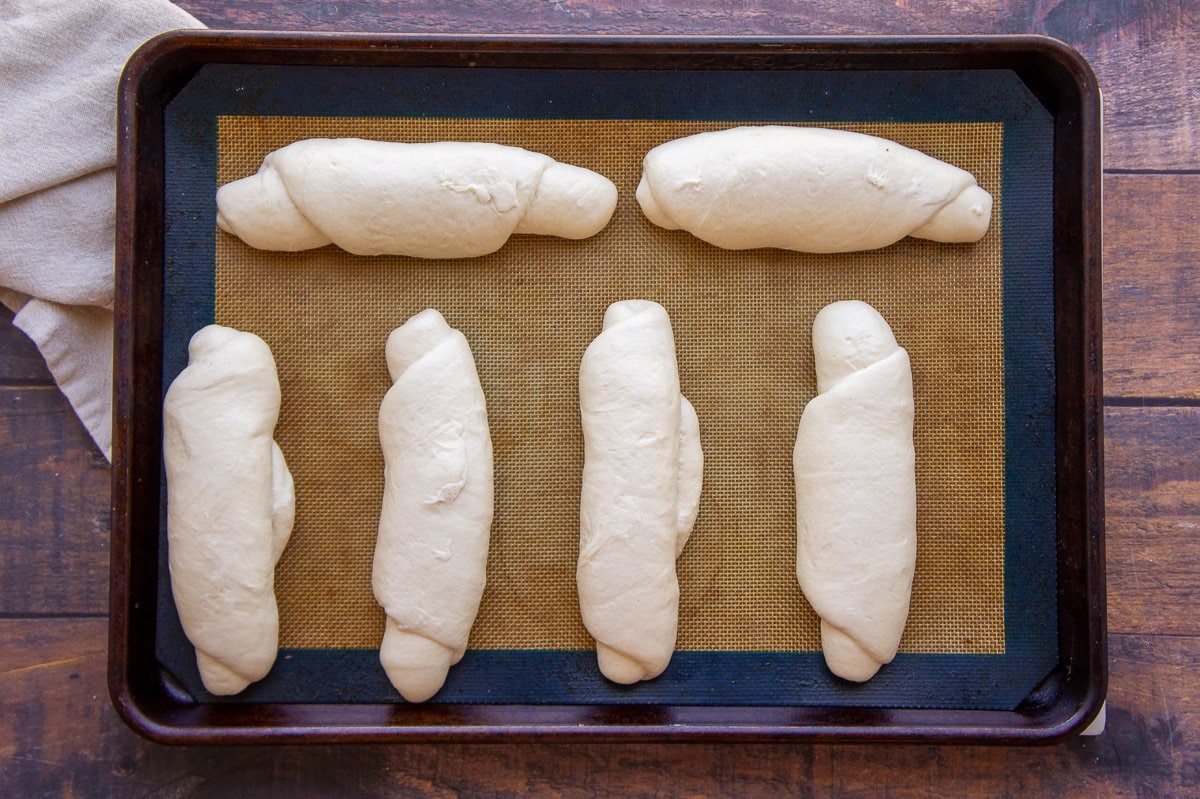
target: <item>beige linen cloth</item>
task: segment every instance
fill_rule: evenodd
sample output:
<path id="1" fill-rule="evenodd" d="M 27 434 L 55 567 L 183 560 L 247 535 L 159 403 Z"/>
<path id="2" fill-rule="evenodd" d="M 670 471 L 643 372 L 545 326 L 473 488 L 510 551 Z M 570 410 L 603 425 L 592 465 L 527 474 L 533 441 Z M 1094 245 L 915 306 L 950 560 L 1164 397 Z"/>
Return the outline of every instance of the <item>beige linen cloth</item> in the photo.
<path id="1" fill-rule="evenodd" d="M 105 457 L 111 458 L 112 315 L 117 83 L 127 59 L 146 39 L 170 29 L 204 27 L 191 16 L 164 0 L 3 0 L 0 4 L 0 192 L 0 300 L 16 314 L 14 324 L 36 343 L 55 379 Z"/>

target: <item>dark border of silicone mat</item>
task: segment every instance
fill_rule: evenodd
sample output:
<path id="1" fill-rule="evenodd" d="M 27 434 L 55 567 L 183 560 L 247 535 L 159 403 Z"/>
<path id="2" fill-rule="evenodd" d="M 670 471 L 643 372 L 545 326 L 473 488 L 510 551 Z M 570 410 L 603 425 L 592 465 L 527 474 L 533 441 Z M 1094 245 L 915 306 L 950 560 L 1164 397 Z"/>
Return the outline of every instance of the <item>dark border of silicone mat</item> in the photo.
<path id="1" fill-rule="evenodd" d="M 114 460 L 113 644 L 110 683 L 117 707 L 136 729 L 158 739 L 194 741 L 269 740 L 280 736 L 327 740 L 405 737 L 488 738 L 495 732 L 665 738 L 711 736 L 1045 740 L 1076 730 L 1099 706 L 1104 680 L 1102 546 L 1098 470 L 1084 474 L 1067 471 L 1073 464 L 1099 463 L 1098 413 L 1098 124 L 1094 79 L 1078 56 L 1051 41 L 1034 37 L 957 40 L 572 40 L 263 35 L 191 33 L 167 35 L 134 56 L 123 83 L 118 362 L 118 410 L 140 409 L 135 424 L 119 424 L 121 461 Z M 1053 340 L 1018 340 L 1015 347 L 1053 347 L 1058 378 L 1053 395 L 1057 459 L 1057 526 L 1054 546 L 1010 548 L 1007 571 L 1031 566 L 1057 585 L 1043 587 L 1058 594 L 1057 657 L 1041 660 L 1010 648 L 1005 656 L 912 655 L 888 668 L 895 675 L 924 658 L 948 658 L 935 669 L 959 669 L 964 681 L 952 698 L 968 709 L 889 708 L 863 691 L 850 700 L 806 686 L 794 705 L 780 705 L 769 679 L 742 693 L 737 704 L 706 688 L 713 670 L 745 675 L 743 659 L 764 653 L 678 653 L 672 669 L 702 704 L 676 705 L 641 686 L 634 698 L 582 695 L 553 704 L 513 691 L 498 705 L 459 701 L 452 682 L 443 693 L 451 702 L 415 707 L 398 704 L 344 704 L 336 690 L 312 704 L 286 703 L 258 694 L 230 704 L 198 704 L 155 660 L 155 615 L 145 616 L 158 570 L 157 537 L 159 502 L 146 506 L 151 482 L 157 495 L 162 373 L 149 376 L 151 360 L 125 360 L 137 351 L 163 358 L 162 315 L 189 312 L 163 305 L 163 279 L 205 257 L 188 246 L 165 246 L 163 147 L 173 133 L 203 139 L 203 124 L 164 129 L 165 109 L 206 70 L 290 70 L 301 64 L 361 68 L 401 66 L 474 78 L 482 70 L 560 70 L 640 71 L 632 101 L 645 103 L 645 81 L 677 81 L 692 67 L 736 84 L 748 68 L 792 82 L 801 74 L 849 74 L 851 80 L 881 69 L 920 85 L 964 71 L 1013 70 L 1054 118 L 1054 240 L 1040 243 L 1053 257 Z M 1005 603 L 1010 632 L 1026 626 L 1053 634 L 1056 625 L 1030 615 L 1047 606 L 1041 600 Z M 1019 693 L 996 702 L 994 677 L 1009 664 L 1027 670 Z M 869 120 L 909 121 L 902 91 L 899 100 L 874 104 Z M 267 93 L 253 98 L 254 113 L 311 113 Z M 688 102 L 684 116 L 754 119 L 753 108 L 732 114 L 726 101 L 715 110 Z M 497 115 L 481 94 L 451 116 Z M 815 108 L 811 120 L 856 121 L 831 100 L 829 109 Z M 1034 501 L 1043 490 L 1009 499 L 1009 524 Z M 321 108 L 319 115 L 363 115 L 350 99 L 346 108 Z M 522 664 L 531 653 L 473 653 Z M 291 649 L 280 660 L 302 670 L 311 667 Z M 769 678 L 778 654 L 752 665 Z M 590 116 L 598 116 L 594 97 L 577 94 Z M 592 653 L 553 653 L 582 663 Z M 774 688 L 790 686 L 786 668 Z M 1005 173 L 1005 230 L 1010 224 Z M 1005 262 L 1016 256 L 1005 237 Z M 1009 485 L 1025 484 L 1010 468 Z M 264 727 L 262 713 L 281 719 Z M 661 108 L 655 117 L 679 116 Z M 554 116 L 573 116 L 559 105 Z M 1006 359 L 1015 354 L 1006 337 Z M 471 662 L 456 667 L 468 676 Z M 951 121 L 965 121 L 959 108 Z"/>

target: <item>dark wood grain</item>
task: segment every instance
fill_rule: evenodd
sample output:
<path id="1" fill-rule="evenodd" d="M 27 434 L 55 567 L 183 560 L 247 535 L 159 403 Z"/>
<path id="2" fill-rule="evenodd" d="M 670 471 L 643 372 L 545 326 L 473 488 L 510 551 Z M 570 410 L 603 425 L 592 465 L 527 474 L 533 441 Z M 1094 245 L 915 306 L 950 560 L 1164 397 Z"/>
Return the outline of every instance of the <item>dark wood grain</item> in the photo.
<path id="1" fill-rule="evenodd" d="M 1116 407 L 1106 412 L 1108 469 L 1107 482 L 1109 503 L 1108 548 L 1110 602 L 1109 625 L 1111 631 L 1200 636 L 1200 616 L 1195 605 L 1200 593 L 1200 464 L 1200 408 Z"/>
<path id="2" fill-rule="evenodd" d="M 1168 397 L 1200 399 L 1200 275 L 1200 175 L 1109 175 L 1105 178 L 1104 315 L 1104 360 L 1105 394 L 1110 397 Z"/>
<path id="3" fill-rule="evenodd" d="M 1200 61 L 1193 55 L 1200 50 L 1200 4 L 1186 0 L 1157 0 L 1143 3 L 1037 0 L 1033 30 L 1058 38 L 1076 47 L 1090 60 L 1104 92 L 1106 137 L 1104 159 L 1106 168 L 1147 170 L 1196 169 L 1200 164 L 1194 141 L 1196 111 L 1200 104 Z"/>
<path id="4" fill-rule="evenodd" d="M 7 787 L 6 795 L 63 796 L 84 790 L 109 776 L 110 767 L 104 757 L 102 731 L 111 715 L 97 689 L 103 684 L 103 667 L 105 656 L 104 619 L 55 618 L 51 619 L 0 619 L 0 753 L 0 785 Z"/>
<path id="5" fill-rule="evenodd" d="M 110 517 L 109 466 L 59 390 L 49 381 L 29 380 L 27 385 L 0 386 L 0 608 L 0 614 L 104 613 L 107 608 L 108 573 L 107 554 Z"/>

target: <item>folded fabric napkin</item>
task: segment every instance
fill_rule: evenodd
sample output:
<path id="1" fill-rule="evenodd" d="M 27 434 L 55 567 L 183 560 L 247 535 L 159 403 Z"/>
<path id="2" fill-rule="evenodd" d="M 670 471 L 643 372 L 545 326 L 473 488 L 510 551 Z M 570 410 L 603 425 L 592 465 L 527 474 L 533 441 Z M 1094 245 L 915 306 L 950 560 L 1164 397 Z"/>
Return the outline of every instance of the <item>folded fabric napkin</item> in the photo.
<path id="1" fill-rule="evenodd" d="M 6 119 L 0 131 L 0 301 L 16 313 L 14 324 L 36 343 L 56 381 L 106 458 L 111 458 L 111 413 L 113 269 L 117 83 L 127 59 L 145 40 L 170 29 L 204 27 L 187 13 L 164 0 L 8 0 L 0 4 L 0 104 Z"/>

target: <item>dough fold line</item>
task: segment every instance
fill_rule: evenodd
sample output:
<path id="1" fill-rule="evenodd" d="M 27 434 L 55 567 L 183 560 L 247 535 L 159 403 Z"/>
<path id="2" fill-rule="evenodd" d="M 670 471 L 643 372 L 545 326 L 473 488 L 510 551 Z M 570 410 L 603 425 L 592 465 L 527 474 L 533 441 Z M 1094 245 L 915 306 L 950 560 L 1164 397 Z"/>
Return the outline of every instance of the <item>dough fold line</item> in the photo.
<path id="1" fill-rule="evenodd" d="M 260 250 L 298 251 L 334 244 L 357 255 L 398 255 L 437 259 L 477 257 L 498 250 L 514 232 L 580 239 L 595 235 L 607 224 L 615 209 L 617 192 L 611 181 L 587 169 L 557 162 L 545 155 L 510 146 L 477 142 L 394 143 L 354 139 L 307 139 L 268 153 L 257 173 L 222 186 L 216 194 L 218 227 Z"/>
<path id="2" fill-rule="evenodd" d="M 672 331 L 666 311 L 655 302 L 632 300 L 612 304 L 605 315 L 603 329 L 587 349 L 580 366 L 580 404 L 585 451 L 580 513 L 580 545 L 576 576 L 584 624 L 596 641 L 598 664 L 605 677 L 621 684 L 657 677 L 668 665 L 675 646 L 679 591 L 674 561 L 684 547 L 697 516 L 703 467 L 698 418 L 690 403 L 680 394 Z"/>
<path id="3" fill-rule="evenodd" d="M 441 689 L 451 667 L 463 657 L 486 582 L 486 563 L 493 512 L 493 463 L 485 400 L 467 340 L 435 310 L 428 309 L 412 317 L 389 335 L 385 350 L 388 369 L 394 382 L 379 406 L 379 435 L 385 463 L 384 492 L 372 572 L 374 595 L 387 614 L 379 660 L 394 687 L 410 702 L 426 701 Z"/>
<path id="4" fill-rule="evenodd" d="M 822 620 L 822 645 L 827 665 L 838 677 L 863 682 L 896 655 L 907 619 L 916 555 L 916 499 L 912 377 L 907 353 L 899 347 L 886 321 L 866 303 L 850 301 L 832 303 L 820 312 L 812 325 L 819 394 L 808 403 L 800 419 L 793 459 L 797 502 L 797 577 L 803 593 Z"/>
<path id="5" fill-rule="evenodd" d="M 272 438 L 280 403 L 280 390 L 274 360 L 267 345 L 255 335 L 212 324 L 195 333 L 189 344 L 189 364 L 173 381 L 165 396 L 163 454 L 167 485 L 168 558 L 173 598 L 185 633 L 196 649 L 197 664 L 204 687 L 215 695 L 237 694 L 269 672 L 277 656 L 278 614 L 274 591 L 274 568 L 291 534 L 295 511 L 294 484 L 282 452 Z"/>
<path id="6" fill-rule="evenodd" d="M 667 229 L 682 229 L 713 245 L 733 250 L 769 247 L 816 253 L 845 252 L 883 248 L 907 236 L 951 243 L 970 243 L 983 238 L 990 224 L 992 198 L 967 171 L 886 139 L 842 130 L 779 126 L 745 126 L 693 135 L 663 143 L 646 154 L 636 197 L 649 222 Z"/>

